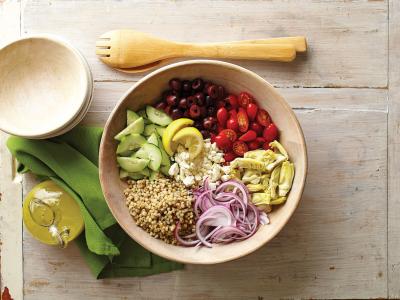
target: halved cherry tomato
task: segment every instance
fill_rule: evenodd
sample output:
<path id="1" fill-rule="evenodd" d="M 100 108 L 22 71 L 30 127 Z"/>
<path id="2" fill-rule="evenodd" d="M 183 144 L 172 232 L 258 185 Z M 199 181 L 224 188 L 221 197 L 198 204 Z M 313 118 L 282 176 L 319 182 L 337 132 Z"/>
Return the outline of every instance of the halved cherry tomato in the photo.
<path id="1" fill-rule="evenodd" d="M 248 117 L 246 112 L 244 108 L 239 108 L 239 112 L 238 112 L 237 116 L 239 131 L 244 133 L 248 131 L 249 123 Z"/>
<path id="2" fill-rule="evenodd" d="M 272 148 L 269 146 L 269 142 L 267 142 L 263 144 L 263 148 L 264 150 L 268 150 Z"/>
<path id="3" fill-rule="evenodd" d="M 265 127 L 267 127 L 271 122 L 270 116 L 269 116 L 268 112 L 263 109 L 259 109 L 256 118 L 257 118 L 257 122 L 261 125 Z"/>
<path id="4" fill-rule="evenodd" d="M 225 100 L 226 102 L 230 104 L 232 108 L 236 109 L 238 106 L 238 100 L 236 96 L 234 95 L 229 95 Z"/>
<path id="5" fill-rule="evenodd" d="M 265 143 L 265 139 L 262 137 L 258 137 L 257 136 L 256 141 L 261 145 Z"/>
<path id="6" fill-rule="evenodd" d="M 261 136 L 263 132 L 263 127 L 259 124 L 255 122 L 253 122 L 250 124 L 250 128 L 256 132 L 258 136 Z"/>
<path id="7" fill-rule="evenodd" d="M 246 142 L 249 142 L 255 140 L 257 137 L 257 135 L 255 131 L 251 130 L 249 130 L 240 137 L 239 140 Z"/>
<path id="8" fill-rule="evenodd" d="M 237 110 L 236 109 L 233 109 L 229 110 L 229 118 L 235 118 L 236 120 L 237 116 Z"/>
<path id="9" fill-rule="evenodd" d="M 239 126 L 237 118 L 233 118 L 231 117 L 227 122 L 226 126 L 228 129 L 232 129 L 233 130 L 236 132 L 238 131 L 239 127 Z"/>
<path id="10" fill-rule="evenodd" d="M 257 104 L 253 103 L 249 103 L 246 108 L 247 114 L 250 120 L 253 121 L 255 120 L 258 110 L 258 108 Z"/>
<path id="11" fill-rule="evenodd" d="M 248 150 L 248 148 L 247 144 L 242 141 L 235 141 L 233 144 L 233 151 L 236 155 L 241 156 L 243 156 L 245 152 L 249 151 Z"/>
<path id="12" fill-rule="evenodd" d="M 253 98 L 249 93 L 245 92 L 242 92 L 239 94 L 238 103 L 242 108 L 247 108 L 247 105 L 252 102 L 253 102 Z"/>
<path id="13" fill-rule="evenodd" d="M 248 143 L 248 145 L 249 149 L 251 150 L 255 150 L 259 148 L 259 143 L 255 140 Z"/>
<path id="14" fill-rule="evenodd" d="M 228 152 L 224 154 L 224 158 L 225 162 L 230 162 L 234 160 L 237 156 L 234 152 Z"/>
<path id="15" fill-rule="evenodd" d="M 228 112 L 226 108 L 224 107 L 222 107 L 218 109 L 216 116 L 219 124 L 225 126 L 226 123 L 228 119 Z"/>
<path id="16" fill-rule="evenodd" d="M 273 140 L 277 139 L 278 135 L 278 130 L 275 124 L 273 123 L 272 122 L 269 126 L 264 129 L 263 136 L 264 137 L 266 142 L 268 143 L 273 141 Z"/>
<path id="17" fill-rule="evenodd" d="M 227 136 L 223 135 L 217 135 L 215 138 L 215 143 L 216 143 L 218 148 L 225 151 L 229 151 L 232 147 L 232 143 Z"/>
<path id="18" fill-rule="evenodd" d="M 225 135 L 231 142 L 235 142 L 237 139 L 237 135 L 235 131 L 231 129 L 226 129 L 222 130 L 219 134 L 220 135 Z"/>

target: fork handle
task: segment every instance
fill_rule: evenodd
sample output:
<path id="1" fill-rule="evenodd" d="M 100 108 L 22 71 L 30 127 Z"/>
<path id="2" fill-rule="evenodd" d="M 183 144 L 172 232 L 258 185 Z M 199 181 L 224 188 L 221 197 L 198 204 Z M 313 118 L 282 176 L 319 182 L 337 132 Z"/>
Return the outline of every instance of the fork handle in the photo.
<path id="1" fill-rule="evenodd" d="M 294 46 L 289 44 L 253 44 L 231 43 L 215 43 L 213 44 L 182 44 L 182 51 L 181 56 L 192 57 L 210 58 L 229 59 L 258 60 L 263 60 L 287 62 L 294 60 L 296 56 L 296 50 Z"/>

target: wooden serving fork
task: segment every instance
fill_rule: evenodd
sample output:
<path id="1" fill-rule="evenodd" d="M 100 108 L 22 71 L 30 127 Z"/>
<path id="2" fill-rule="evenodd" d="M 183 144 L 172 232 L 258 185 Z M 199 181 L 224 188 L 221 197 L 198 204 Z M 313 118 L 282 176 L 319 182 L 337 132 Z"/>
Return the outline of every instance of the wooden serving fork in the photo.
<path id="1" fill-rule="evenodd" d="M 287 62 L 292 61 L 296 56 L 296 52 L 302 52 L 306 51 L 306 42 L 304 37 L 296 37 L 278 38 L 259 40 L 252 40 L 222 43 L 206 43 L 202 44 L 173 42 L 155 37 L 148 34 L 132 30 L 115 30 L 107 32 L 100 37 L 96 43 L 96 53 L 103 62 L 112 67 L 125 70 L 134 69 L 142 69 L 150 67 L 155 67 L 163 61 L 174 58 L 191 57 L 231 59 L 264 60 Z"/>

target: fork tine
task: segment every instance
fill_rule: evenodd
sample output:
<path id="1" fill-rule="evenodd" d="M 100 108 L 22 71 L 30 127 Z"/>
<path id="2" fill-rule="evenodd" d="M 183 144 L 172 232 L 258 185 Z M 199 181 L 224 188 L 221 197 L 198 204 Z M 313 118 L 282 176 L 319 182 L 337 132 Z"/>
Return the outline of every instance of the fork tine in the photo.
<path id="1" fill-rule="evenodd" d="M 111 45 L 111 44 L 110 40 L 109 40 L 100 39 L 96 41 L 96 47 L 110 47 Z"/>
<path id="2" fill-rule="evenodd" d="M 99 55 L 110 56 L 110 49 L 104 48 L 100 48 L 96 47 L 96 54 Z"/>

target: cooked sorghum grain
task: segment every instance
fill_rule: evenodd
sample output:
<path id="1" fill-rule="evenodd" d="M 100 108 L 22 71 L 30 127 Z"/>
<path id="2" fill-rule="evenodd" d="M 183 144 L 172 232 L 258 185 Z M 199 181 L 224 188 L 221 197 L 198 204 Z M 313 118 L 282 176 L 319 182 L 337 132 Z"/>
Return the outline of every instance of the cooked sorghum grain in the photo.
<path id="1" fill-rule="evenodd" d="M 177 222 L 180 222 L 181 226 L 180 235 L 190 234 L 195 232 L 195 226 L 194 213 L 192 207 L 193 198 L 183 184 L 167 178 L 157 178 L 151 181 L 146 179 L 136 181 L 128 180 L 128 187 L 124 192 L 126 199 L 126 204 L 136 224 L 145 230 L 152 236 L 171 244 L 177 244 L 174 235 L 174 230 Z"/>

